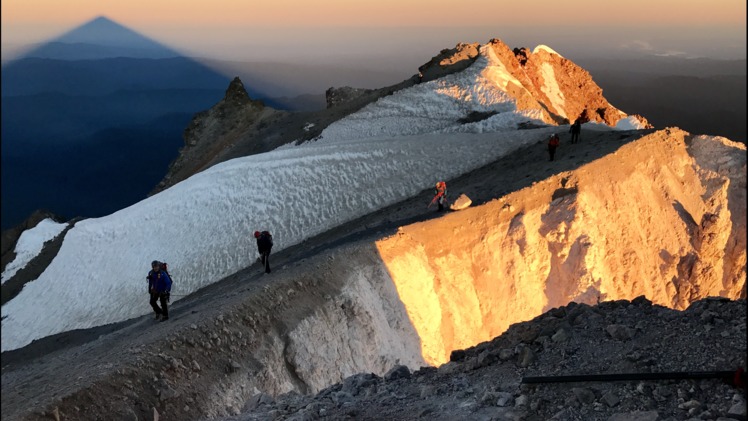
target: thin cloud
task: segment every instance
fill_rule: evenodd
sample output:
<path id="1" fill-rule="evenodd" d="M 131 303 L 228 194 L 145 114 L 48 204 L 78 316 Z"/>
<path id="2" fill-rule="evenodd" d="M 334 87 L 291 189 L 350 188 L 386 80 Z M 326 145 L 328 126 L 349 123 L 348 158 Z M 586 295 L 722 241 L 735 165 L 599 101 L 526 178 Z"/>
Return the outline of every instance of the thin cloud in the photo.
<path id="1" fill-rule="evenodd" d="M 686 57 L 688 56 L 686 52 L 673 50 L 667 50 L 667 51 L 656 53 L 654 53 L 655 56 L 664 57 Z"/>
<path id="2" fill-rule="evenodd" d="M 660 57 L 677 57 L 690 58 L 690 55 L 686 52 L 674 49 L 659 49 L 654 47 L 650 42 L 642 40 L 632 40 L 620 44 L 620 49 L 625 50 L 643 53 L 648 55 Z"/>
<path id="3" fill-rule="evenodd" d="M 641 51 L 648 52 L 654 51 L 654 47 L 647 41 L 641 40 L 631 40 L 633 41 L 628 41 L 621 44 L 620 47 L 622 49 L 633 50 L 637 50 Z"/>

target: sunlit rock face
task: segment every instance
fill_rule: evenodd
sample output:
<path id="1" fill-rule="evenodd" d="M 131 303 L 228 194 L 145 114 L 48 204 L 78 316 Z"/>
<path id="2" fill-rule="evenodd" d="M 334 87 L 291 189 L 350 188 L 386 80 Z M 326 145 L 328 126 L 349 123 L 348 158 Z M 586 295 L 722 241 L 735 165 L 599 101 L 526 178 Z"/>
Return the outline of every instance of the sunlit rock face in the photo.
<path id="1" fill-rule="evenodd" d="M 499 39 L 493 39 L 487 45 L 490 55 L 500 62 L 505 72 L 512 75 L 514 83 L 505 88 L 516 101 L 518 110 L 533 109 L 543 110 L 544 120 L 549 123 L 566 124 L 581 116 L 587 120 L 613 125 L 627 115 L 609 103 L 603 96 L 602 90 L 593 80 L 591 75 L 585 70 L 548 47 L 539 46 L 531 51 L 524 48 L 511 49 Z"/>
<path id="2" fill-rule="evenodd" d="M 492 39 L 486 45 L 461 43 L 451 49 L 445 49 L 419 68 L 422 82 L 434 80 L 447 75 L 465 70 L 483 56 L 485 60 L 482 71 L 476 81 L 473 95 L 479 95 L 497 88 L 507 94 L 515 103 L 518 110 L 531 110 L 540 112 L 544 121 L 553 124 L 566 124 L 581 116 L 586 120 L 613 125 L 628 115 L 610 104 L 603 96 L 602 90 L 593 80 L 591 75 L 585 70 L 547 46 L 538 46 L 531 51 L 525 48 L 511 48 L 499 39 Z M 646 125 L 646 120 L 638 115 L 639 120 Z"/>
<path id="3" fill-rule="evenodd" d="M 499 335 L 513 323 L 528 320 L 551 308 L 574 302 L 595 303 L 599 300 L 632 299 L 643 294 L 655 303 L 680 310 L 706 296 L 746 297 L 746 147 L 719 137 L 691 136 L 677 129 L 659 131 L 621 148 L 617 152 L 567 173 L 563 173 L 482 206 L 469 209 L 434 220 L 402 227 L 397 234 L 376 243 L 420 339 L 424 359 L 435 366 L 448 361 L 451 350 L 463 349 Z"/>

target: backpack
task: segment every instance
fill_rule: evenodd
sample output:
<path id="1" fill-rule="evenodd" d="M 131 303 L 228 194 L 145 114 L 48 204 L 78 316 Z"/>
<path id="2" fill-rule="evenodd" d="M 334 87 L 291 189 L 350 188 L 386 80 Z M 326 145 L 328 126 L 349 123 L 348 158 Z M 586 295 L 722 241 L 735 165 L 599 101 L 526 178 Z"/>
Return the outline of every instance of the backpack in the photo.
<path id="1" fill-rule="evenodd" d="M 553 146 L 557 146 L 559 145 L 559 141 L 558 137 L 555 136 L 551 138 L 549 142 L 549 145 Z"/>
<path id="2" fill-rule="evenodd" d="M 168 271 L 168 264 L 165 262 L 161 262 L 161 270 L 164 271 L 167 275 L 171 283 L 170 288 L 170 289 L 173 288 L 174 284 L 174 280 L 170 273 Z M 170 300 L 170 294 L 171 293 L 167 292 L 167 302 L 171 301 Z"/>
<path id="3" fill-rule="evenodd" d="M 262 231 L 260 235 L 260 240 L 263 240 L 267 245 L 268 243 L 271 247 L 273 245 L 272 236 L 269 232 L 270 231 Z"/>
<path id="4" fill-rule="evenodd" d="M 174 279 L 173 278 L 168 271 L 168 264 L 165 262 L 160 262 L 161 270 L 165 272 L 171 281 L 173 286 Z M 146 277 L 146 279 L 149 279 L 149 277 Z"/>
<path id="5" fill-rule="evenodd" d="M 169 272 L 168 271 L 168 266 L 166 262 L 161 262 L 161 267 L 164 272 L 168 275 L 170 279 L 172 278 Z M 173 279 L 172 280 L 173 282 Z"/>

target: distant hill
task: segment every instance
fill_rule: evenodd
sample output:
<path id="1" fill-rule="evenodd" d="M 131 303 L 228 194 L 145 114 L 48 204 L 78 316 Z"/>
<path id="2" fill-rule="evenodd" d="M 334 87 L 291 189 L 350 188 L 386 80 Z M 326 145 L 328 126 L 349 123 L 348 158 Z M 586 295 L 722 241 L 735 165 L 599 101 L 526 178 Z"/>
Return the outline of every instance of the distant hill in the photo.
<path id="1" fill-rule="evenodd" d="M 177 157 L 178 150 L 183 144 L 181 133 L 191 118 L 193 113 L 175 113 L 163 115 L 149 122 L 102 129 L 89 134 L 69 139 L 58 144 L 41 146 L 9 154 L 5 154 L 5 141 L 2 159 L 2 214 L 3 230 L 23 220 L 35 209 L 47 206 L 53 208 L 56 213 L 68 218 L 76 216 L 96 217 L 111 213 L 145 198 L 150 189 L 161 179 L 170 162 Z"/>
<path id="2" fill-rule="evenodd" d="M 52 42 L 42 46 L 28 54 L 25 55 L 26 58 L 44 58 L 66 60 L 77 60 L 98 59 L 124 57 L 151 58 L 172 58 L 176 56 L 174 53 L 169 53 L 159 50 L 131 47 L 118 47 L 114 52 L 111 46 L 105 46 L 87 43 L 72 43 Z"/>
<path id="3" fill-rule="evenodd" d="M 746 60 L 727 60 L 655 58 L 636 60 L 585 60 L 586 66 L 610 102 L 625 111 L 645 115 L 651 123 L 657 127 L 677 126 L 693 133 L 719 135 L 745 144 L 748 140 L 748 130 L 744 117 L 746 113 Z"/>
<path id="4" fill-rule="evenodd" d="M 264 98 L 293 97 L 310 94 L 315 95 L 323 94 L 329 87 L 353 86 L 359 88 L 379 88 L 397 83 L 411 76 L 416 72 L 415 68 L 402 72 L 368 68 L 351 63 L 344 64 L 336 63 L 322 64 L 302 63 L 264 62 L 255 61 L 246 62 L 206 59 L 199 59 L 200 62 L 222 74 L 240 77 L 245 84 L 249 94 L 254 97 Z"/>
<path id="5" fill-rule="evenodd" d="M 43 58 L 24 58 L 8 64 L 3 68 L 2 79 L 2 97 L 15 96 L 54 92 L 78 96 L 101 95 L 123 90 L 174 89 L 208 89 L 225 90 L 230 79 L 199 63 L 184 57 L 157 59 L 127 58 L 123 57 L 97 60 L 63 60 Z"/>

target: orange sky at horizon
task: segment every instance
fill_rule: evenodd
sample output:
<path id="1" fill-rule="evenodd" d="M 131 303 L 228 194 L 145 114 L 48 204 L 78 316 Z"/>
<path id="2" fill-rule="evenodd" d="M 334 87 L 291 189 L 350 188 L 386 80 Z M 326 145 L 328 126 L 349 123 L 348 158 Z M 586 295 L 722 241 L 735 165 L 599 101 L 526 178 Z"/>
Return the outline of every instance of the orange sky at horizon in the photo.
<path id="1" fill-rule="evenodd" d="M 511 24 L 542 25 L 552 23 L 556 25 L 570 24 L 589 25 L 599 24 L 622 25 L 746 25 L 746 2 L 742 0 L 631 0 L 619 4 L 584 0 L 569 0 L 565 2 L 536 0 L 512 3 L 483 0 L 397 0 L 354 1 L 350 0 L 282 0 L 264 1 L 228 0 L 131 0 L 127 2 L 94 0 L 5 0 L 1 3 L 3 28 L 10 28 L 2 34 L 11 37 L 26 25 L 44 33 L 44 28 L 59 31 L 70 29 L 98 16 L 104 16 L 130 27 L 145 28 L 182 26 L 186 28 L 223 26 L 314 27 L 357 26 L 449 26 Z"/>
<path id="2" fill-rule="evenodd" d="M 585 0 L 504 2 L 493 0 L 412 0 L 191 0 L 131 0 L 127 2 L 110 0 L 2 0 L 1 7 L 1 31 L 4 56 L 26 45 L 48 41 L 97 17 L 103 16 L 188 55 L 243 59 L 297 56 L 316 57 L 318 51 L 328 54 L 356 54 L 363 50 L 369 55 L 409 55 L 416 50 L 427 56 L 433 49 L 453 46 L 459 42 L 485 42 L 494 37 L 524 45 L 533 42 L 549 44 L 555 48 L 604 46 L 608 48 L 627 48 L 632 45 L 668 52 L 691 48 L 698 55 L 713 50 L 713 46 L 731 49 L 722 56 L 744 56 L 745 46 L 746 6 L 745 0 L 632 0 L 616 3 Z"/>

